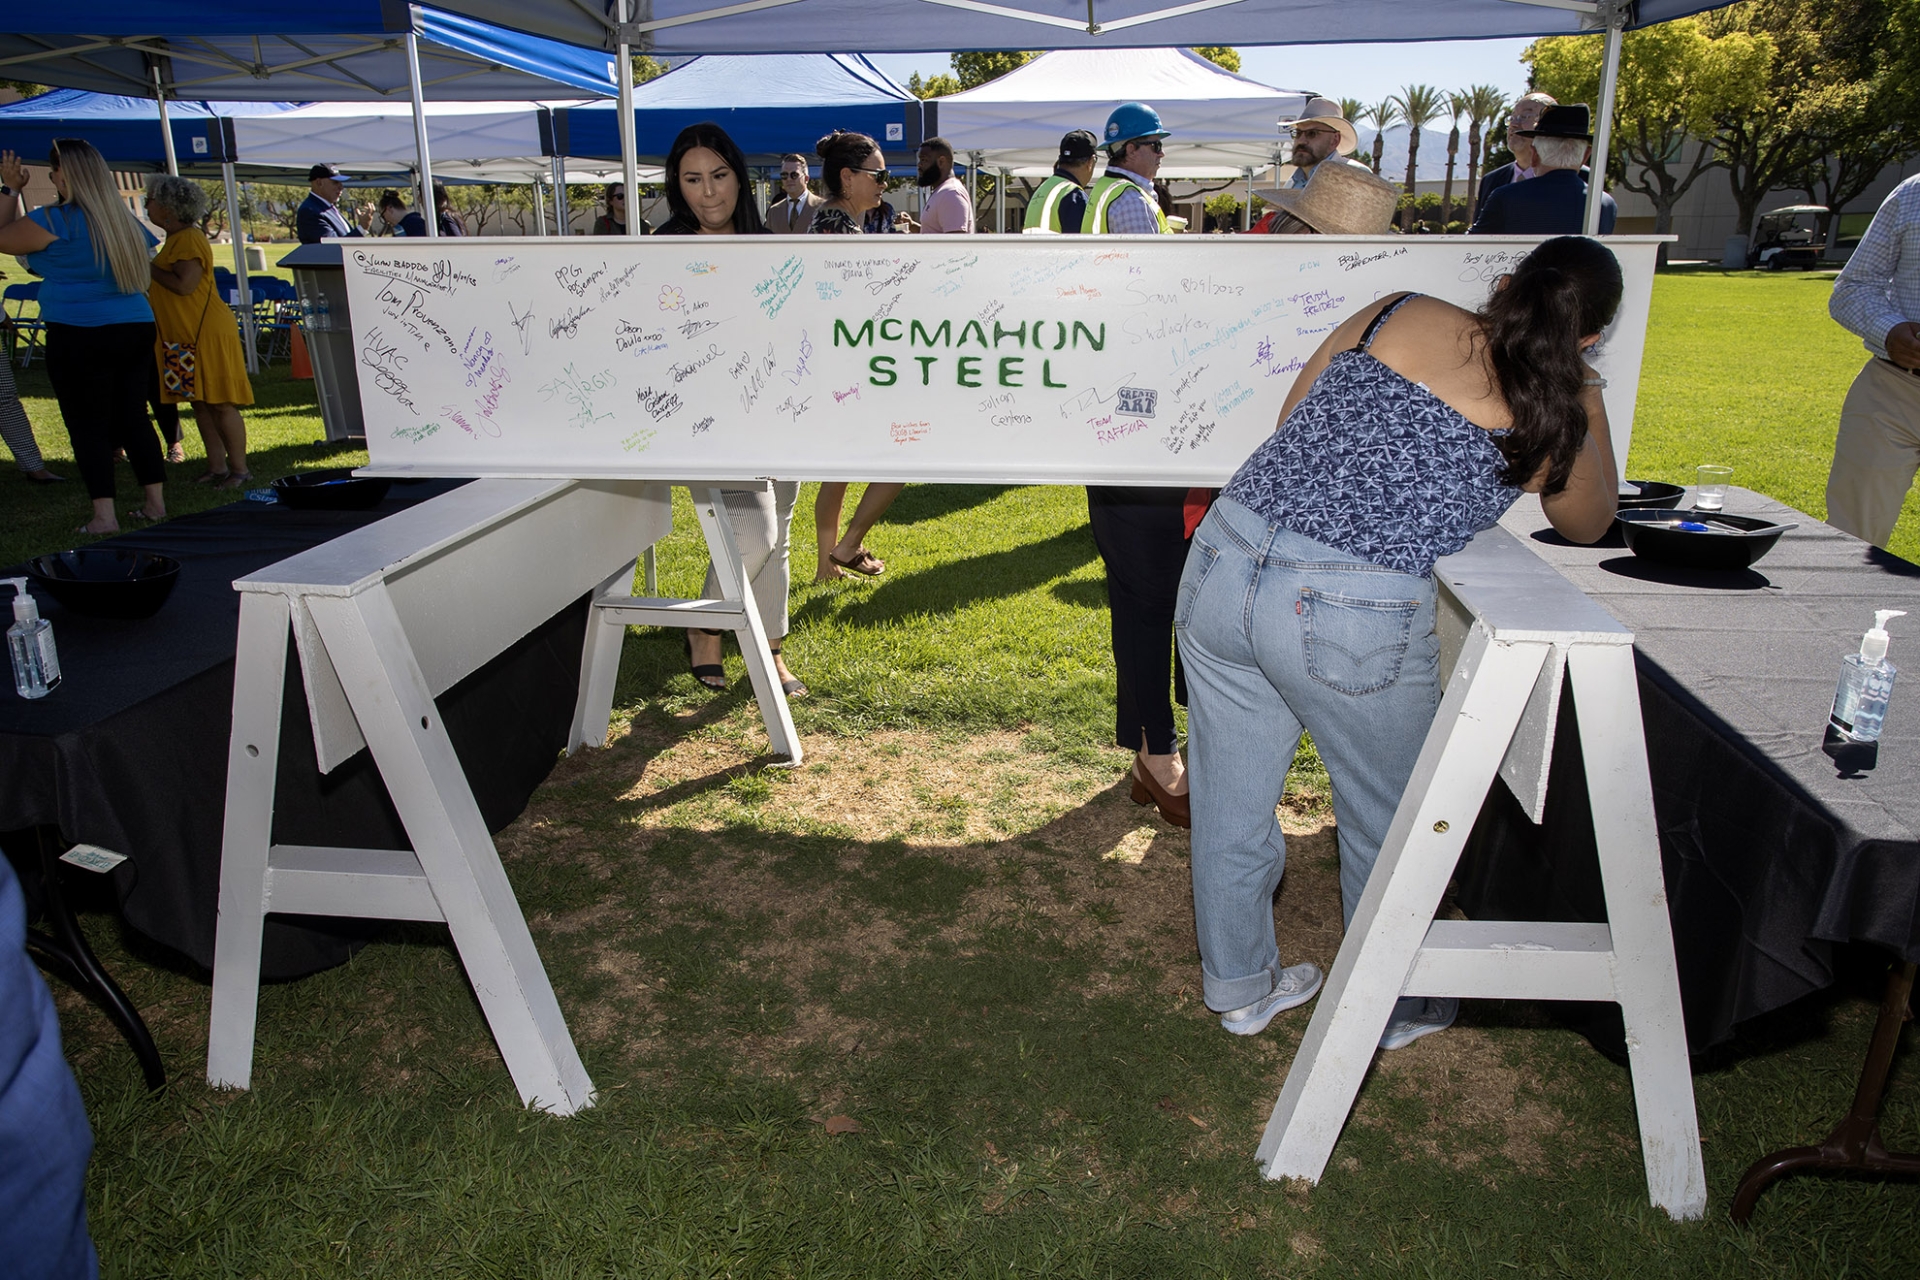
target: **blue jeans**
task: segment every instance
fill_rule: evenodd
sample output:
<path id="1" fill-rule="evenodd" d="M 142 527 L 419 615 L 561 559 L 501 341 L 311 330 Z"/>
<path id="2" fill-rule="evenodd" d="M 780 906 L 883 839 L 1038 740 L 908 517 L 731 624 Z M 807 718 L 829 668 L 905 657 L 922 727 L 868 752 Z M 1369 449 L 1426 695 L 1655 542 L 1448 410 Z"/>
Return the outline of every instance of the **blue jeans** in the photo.
<path id="1" fill-rule="evenodd" d="M 1217 1011 L 1239 1008 L 1266 996 L 1280 967 L 1272 904 L 1284 868 L 1285 842 L 1275 812 L 1303 729 L 1310 731 L 1332 780 L 1344 918 L 1350 922 L 1439 704 L 1434 582 L 1367 562 L 1271 524 L 1236 502 L 1219 500 L 1196 532 L 1176 604 L 1175 629 L 1188 683 L 1193 888 L 1205 1002 Z"/>

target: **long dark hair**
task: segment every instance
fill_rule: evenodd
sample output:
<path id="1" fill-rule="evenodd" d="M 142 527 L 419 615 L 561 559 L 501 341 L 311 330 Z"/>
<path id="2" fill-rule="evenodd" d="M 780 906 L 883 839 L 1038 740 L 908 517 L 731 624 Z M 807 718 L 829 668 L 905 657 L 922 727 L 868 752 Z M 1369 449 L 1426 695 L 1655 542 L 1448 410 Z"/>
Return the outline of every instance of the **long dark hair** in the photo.
<path id="1" fill-rule="evenodd" d="M 700 122 L 684 128 L 677 136 L 668 154 L 665 166 L 666 189 L 665 196 L 672 216 L 659 233 L 698 233 L 700 225 L 680 186 L 680 169 L 686 154 L 696 148 L 705 148 L 717 154 L 735 174 L 739 187 L 733 214 L 734 234 L 763 234 L 765 226 L 748 184 L 746 162 L 738 146 L 720 126 L 712 122 Z"/>
<path id="2" fill-rule="evenodd" d="M 1623 293 L 1622 271 L 1612 252 L 1597 241 L 1583 236 L 1562 236 L 1541 243 L 1499 284 L 1478 313 L 1490 363 L 1512 417 L 1512 428 L 1498 440 L 1506 462 L 1500 481 L 1518 488 L 1547 467 L 1545 493 L 1561 492 L 1587 435 L 1587 416 L 1581 401 L 1587 371 L 1579 348 L 1580 339 L 1603 331 L 1617 312 Z"/>
<path id="3" fill-rule="evenodd" d="M 881 149 L 872 137 L 860 133 L 837 130 L 817 142 L 815 151 L 822 161 L 823 179 L 831 196 L 837 199 L 844 197 L 841 174 L 844 169 L 861 169 L 865 160 Z"/>

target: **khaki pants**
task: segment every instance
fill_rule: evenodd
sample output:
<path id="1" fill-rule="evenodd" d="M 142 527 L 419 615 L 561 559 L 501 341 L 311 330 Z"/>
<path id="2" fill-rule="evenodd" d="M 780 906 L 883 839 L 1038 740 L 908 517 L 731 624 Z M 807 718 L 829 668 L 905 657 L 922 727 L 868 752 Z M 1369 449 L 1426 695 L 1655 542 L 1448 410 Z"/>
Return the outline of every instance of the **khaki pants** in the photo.
<path id="1" fill-rule="evenodd" d="M 1877 359 L 1870 359 L 1852 384 L 1843 406 L 1833 462 L 1826 491 L 1827 523 L 1883 549 L 1891 536 L 1920 462 L 1920 377 Z"/>

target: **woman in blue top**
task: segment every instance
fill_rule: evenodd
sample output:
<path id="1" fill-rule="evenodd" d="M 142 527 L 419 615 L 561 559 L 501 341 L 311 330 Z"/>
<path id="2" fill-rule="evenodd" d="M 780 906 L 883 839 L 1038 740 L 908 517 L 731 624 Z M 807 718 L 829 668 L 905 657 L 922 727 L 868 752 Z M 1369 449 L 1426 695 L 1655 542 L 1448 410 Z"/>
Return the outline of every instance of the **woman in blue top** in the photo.
<path id="1" fill-rule="evenodd" d="M 1231 1033 L 1252 1034 L 1319 991 L 1322 974 L 1311 963 L 1281 966 L 1272 909 L 1286 850 L 1275 812 L 1303 728 L 1311 733 L 1332 780 L 1345 919 L 1350 923 L 1440 701 L 1433 564 L 1496 522 L 1522 491 L 1537 492 L 1557 532 L 1590 543 L 1611 528 L 1618 481 L 1598 379 L 1583 357 L 1618 310 L 1623 279 L 1613 254 L 1593 239 L 1564 237 L 1544 242 L 1500 282 L 1477 314 L 1418 294 L 1394 294 L 1362 309 L 1334 330 L 1297 377 L 1277 429 L 1238 470 L 1196 532 L 1179 591 L 1175 625 L 1189 690 L 1193 887 L 1205 1001 Z M 1390 1050 L 1452 1023 L 1458 1000 L 1406 998 L 1396 1008 L 1381 1044 Z"/>
<path id="2" fill-rule="evenodd" d="M 101 155 L 89 144 L 76 138 L 55 140 L 48 161 L 60 203 L 23 214 L 26 174 L 17 154 L 0 151 L 0 253 L 21 256 L 30 271 L 44 279 L 38 304 L 47 326 L 47 368 L 94 512 L 80 533 L 107 534 L 120 529 L 115 510 L 114 449 L 123 449 L 144 492 L 144 503 L 127 517 L 140 524 L 164 518 L 164 463 L 157 437 L 144 411 L 154 363 L 155 323 L 146 295 L 153 238 L 123 204 Z"/>

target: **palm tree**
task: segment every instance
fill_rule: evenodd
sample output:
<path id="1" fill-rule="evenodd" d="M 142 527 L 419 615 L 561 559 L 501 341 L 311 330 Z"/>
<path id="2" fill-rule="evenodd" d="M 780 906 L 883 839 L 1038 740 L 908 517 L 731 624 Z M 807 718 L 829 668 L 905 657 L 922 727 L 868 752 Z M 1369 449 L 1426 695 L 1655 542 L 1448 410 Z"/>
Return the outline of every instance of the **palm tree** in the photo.
<path id="1" fill-rule="evenodd" d="M 1452 119 L 1452 125 L 1449 133 L 1445 182 L 1443 189 L 1441 219 L 1443 232 L 1451 225 L 1452 217 L 1454 176 L 1460 140 L 1460 118 L 1467 112 L 1468 94 L 1464 91 L 1452 91 L 1445 94 L 1445 106 Z"/>
<path id="2" fill-rule="evenodd" d="M 1409 203 L 1403 208 L 1402 231 L 1411 231 L 1414 215 L 1413 201 L 1416 195 L 1415 174 L 1421 131 L 1430 122 L 1439 115 L 1442 108 L 1442 99 L 1439 91 L 1429 85 L 1408 85 L 1393 100 L 1409 128 L 1409 152 L 1405 185 Z"/>
<path id="3" fill-rule="evenodd" d="M 1342 117 L 1351 123 L 1365 119 L 1366 107 L 1362 101 L 1356 98 L 1341 98 L 1339 101 Z"/>
<path id="4" fill-rule="evenodd" d="M 1400 110 L 1395 100 L 1388 98 L 1363 111 L 1362 118 L 1369 120 L 1377 130 L 1372 147 L 1372 170 L 1377 177 L 1380 171 L 1384 150 L 1384 131 L 1394 125 L 1399 118 Z"/>
<path id="5" fill-rule="evenodd" d="M 1466 177 L 1468 198 L 1465 218 L 1470 224 L 1477 210 L 1479 171 L 1484 126 L 1492 122 L 1506 105 L 1505 95 L 1499 87 L 1485 84 L 1473 86 L 1466 92 L 1467 103 L 1466 110 L 1469 120 L 1469 156 Z"/>

